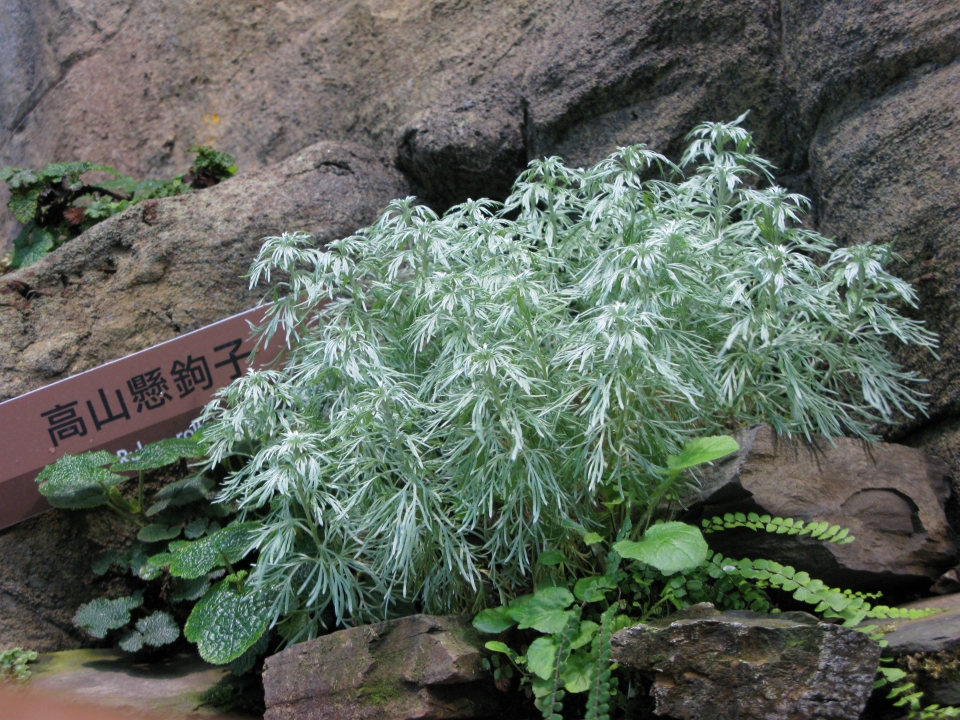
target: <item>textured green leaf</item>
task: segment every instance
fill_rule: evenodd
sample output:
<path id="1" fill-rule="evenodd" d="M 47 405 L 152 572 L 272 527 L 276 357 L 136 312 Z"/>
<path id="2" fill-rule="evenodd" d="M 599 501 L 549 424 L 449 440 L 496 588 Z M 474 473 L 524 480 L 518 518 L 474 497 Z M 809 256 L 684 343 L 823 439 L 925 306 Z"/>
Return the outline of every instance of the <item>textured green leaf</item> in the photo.
<path id="1" fill-rule="evenodd" d="M 169 526 L 161 524 L 151 524 L 140 529 L 138 533 L 138 539 L 144 542 L 158 542 L 164 540 L 170 540 L 178 537 L 182 529 L 178 526 Z"/>
<path id="2" fill-rule="evenodd" d="M 99 554 L 94 561 L 92 568 L 93 573 L 98 576 L 106 574 L 114 564 L 121 560 L 121 554 L 115 550 L 108 550 Z"/>
<path id="3" fill-rule="evenodd" d="M 550 678 L 555 666 L 557 651 L 557 645 L 550 637 L 539 637 L 532 642 L 529 647 L 526 654 L 527 664 L 527 668 L 536 675 L 542 679 L 546 679 Z"/>
<path id="4" fill-rule="evenodd" d="M 225 664 L 239 657 L 260 638 L 269 626 L 272 619 L 271 606 L 271 595 L 268 590 L 247 588 L 241 593 L 233 583 L 226 579 L 214 586 L 195 606 L 184 627 L 184 633 L 187 639 L 197 645 L 201 657 L 214 664 Z"/>
<path id="5" fill-rule="evenodd" d="M 699 528 L 680 522 L 669 522 L 650 527 L 639 542 L 621 541 L 613 545 L 614 550 L 624 558 L 638 560 L 654 567 L 667 575 L 694 569 L 702 564 L 706 560 L 709 549 Z"/>
<path id="6" fill-rule="evenodd" d="M 604 599 L 606 590 L 612 589 L 616 586 L 606 576 L 591 576 L 578 579 L 573 590 L 576 599 L 582 602 L 597 602 Z"/>
<path id="7" fill-rule="evenodd" d="M 509 608 L 505 607 L 498 607 L 481 611 L 473 620 L 472 625 L 481 632 L 492 634 L 497 634 L 517 624 L 510 615 Z"/>
<path id="8" fill-rule="evenodd" d="M 591 642 L 599 630 L 599 624 L 590 620 L 585 620 L 580 623 L 577 635 L 571 640 L 569 646 L 571 650 L 575 650 L 586 645 Z"/>
<path id="9" fill-rule="evenodd" d="M 105 491 L 129 479 L 106 470 L 103 466 L 112 463 L 116 457 L 107 451 L 97 451 L 73 455 L 66 455 L 42 470 L 36 478 L 40 491 L 54 506 L 71 508 L 94 507 L 107 503 L 108 498 Z"/>
<path id="10" fill-rule="evenodd" d="M 213 568 L 224 564 L 224 558 L 231 563 L 237 562 L 245 555 L 251 541 L 253 531 L 259 524 L 254 522 L 232 524 L 212 534 L 188 544 L 180 545 L 176 550 L 170 545 L 176 556 L 170 566 L 170 573 L 176 577 L 189 578 L 197 578 L 210 572 Z"/>
<path id="11" fill-rule="evenodd" d="M 574 602 L 574 595 L 564 587 L 547 587 L 538 590 L 524 603 L 511 602 L 507 610 L 510 617 L 517 621 L 519 629 L 533 628 L 541 632 L 551 634 L 559 632 L 563 629 L 570 613 L 564 610 Z"/>
<path id="12" fill-rule="evenodd" d="M 40 189 L 34 189 L 19 197 L 15 197 L 7 204 L 19 223 L 26 224 L 34 219 L 37 211 L 40 192 Z"/>
<path id="13" fill-rule="evenodd" d="M 85 630 L 95 637 L 103 639 L 110 630 L 121 628 L 130 622 L 130 611 L 142 605 L 142 596 L 136 593 L 134 595 L 113 599 L 99 598 L 80 607 L 73 618 L 73 624 Z"/>
<path id="14" fill-rule="evenodd" d="M 170 438 L 151 443 L 132 453 L 121 462 L 116 462 L 111 469 L 116 472 L 137 471 L 143 471 L 161 468 L 172 464 L 181 459 L 198 457 L 204 453 L 191 436 L 187 438 Z"/>
<path id="15" fill-rule="evenodd" d="M 679 456 L 668 456 L 668 468 L 672 471 L 677 472 L 719 459 L 739 450 L 739 444 L 730 436 L 713 436 L 694 439 L 685 444 Z"/>
<path id="16" fill-rule="evenodd" d="M 156 647 L 172 643 L 180 636 L 180 629 L 170 612 L 158 611 L 137 621 L 136 629 L 143 635 L 143 643 Z"/>
<path id="17" fill-rule="evenodd" d="M 144 643 L 144 639 L 142 634 L 136 630 L 130 630 L 121 637 L 118 643 L 119 647 L 126 652 L 134 653 L 140 651 L 143 647 Z"/>
<path id="18" fill-rule="evenodd" d="M 266 632 L 261 635 L 259 639 L 239 657 L 229 663 L 230 671 L 235 677 L 239 677 L 252 670 L 260 656 L 266 653 L 269 646 L 270 633 Z"/>
<path id="19" fill-rule="evenodd" d="M 603 541 L 604 539 L 602 536 L 594 532 L 588 532 L 583 536 L 584 544 L 590 545 L 598 543 Z"/>
<path id="20" fill-rule="evenodd" d="M 215 484 L 213 480 L 202 474 L 198 474 L 167 485 L 160 489 L 154 496 L 154 504 L 146 510 L 146 515 L 152 517 L 169 508 L 180 507 L 195 502 L 206 499 Z"/>

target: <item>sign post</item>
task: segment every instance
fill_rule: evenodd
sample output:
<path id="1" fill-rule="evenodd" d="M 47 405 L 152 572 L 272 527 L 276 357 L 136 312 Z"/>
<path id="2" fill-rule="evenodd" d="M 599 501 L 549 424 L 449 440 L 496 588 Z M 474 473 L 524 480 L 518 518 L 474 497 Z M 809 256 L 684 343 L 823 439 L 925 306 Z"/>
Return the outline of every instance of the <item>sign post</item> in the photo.
<path id="1" fill-rule="evenodd" d="M 74 454 L 92 450 L 108 450 L 122 457 L 145 444 L 169 437 L 189 435 L 197 428 L 196 419 L 215 392 L 243 374 L 248 366 L 253 343 L 249 324 L 258 325 L 264 320 L 265 307 L 258 307 L 96 368 L 0 403 L 0 530 L 42 512 L 50 507 L 37 488 L 35 477 L 46 466 L 68 453 Z M 271 347 L 259 349 L 253 364 L 259 368 L 279 356 L 280 343 L 271 343 Z"/>

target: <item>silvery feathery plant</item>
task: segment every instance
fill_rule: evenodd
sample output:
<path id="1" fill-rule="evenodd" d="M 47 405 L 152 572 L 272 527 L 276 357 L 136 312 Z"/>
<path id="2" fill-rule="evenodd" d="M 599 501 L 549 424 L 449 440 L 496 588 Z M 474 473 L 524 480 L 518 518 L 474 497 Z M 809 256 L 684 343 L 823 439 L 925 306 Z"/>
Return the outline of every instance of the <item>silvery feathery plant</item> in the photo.
<path id="1" fill-rule="evenodd" d="M 922 408 L 912 375 L 898 368 L 887 349 L 889 339 L 933 348 L 936 339 L 895 307 L 914 304 L 912 288 L 883 269 L 894 256 L 889 246 L 839 247 L 799 223 L 807 200 L 773 185 L 769 163 L 757 156 L 741 118 L 732 123 L 708 123 L 694 129 L 679 167 L 643 146 L 625 147 L 588 170 L 568 168 L 557 157 L 531 163 L 503 205 L 486 200 L 466 202 L 440 217 L 411 198 L 391 203 L 374 225 L 320 250 L 301 232 L 267 239 L 251 271 L 251 286 L 275 282 L 261 341 L 288 344 L 284 364 L 239 378 L 204 414 L 212 464 L 237 455 L 245 462 L 227 478 L 221 498 L 265 514 L 251 544 L 260 552 L 247 584 L 268 590 L 288 641 L 314 636 L 325 621 L 348 622 L 384 616 L 398 603 L 415 601 L 431 612 L 503 603 L 530 587 L 532 563 L 541 551 L 575 543 L 573 528 L 614 536 L 601 511 L 614 506 L 642 534 L 657 507 L 677 497 L 687 476 L 668 472 L 667 459 L 689 440 L 743 423 L 767 421 L 780 433 L 871 436 L 872 425 Z"/>

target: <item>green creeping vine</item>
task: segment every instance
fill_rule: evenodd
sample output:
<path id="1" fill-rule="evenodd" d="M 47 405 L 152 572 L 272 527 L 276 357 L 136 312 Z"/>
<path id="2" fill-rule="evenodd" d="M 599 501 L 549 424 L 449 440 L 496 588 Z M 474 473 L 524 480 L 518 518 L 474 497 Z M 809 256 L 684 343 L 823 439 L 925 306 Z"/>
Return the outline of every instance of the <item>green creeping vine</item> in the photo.
<path id="1" fill-rule="evenodd" d="M 722 610 L 746 608 L 763 612 L 776 612 L 765 590 L 772 588 L 787 592 L 824 617 L 842 619 L 846 626 L 858 625 L 866 618 L 910 618 L 926 616 L 933 611 L 893 608 L 868 602 L 880 596 L 832 588 L 806 573 L 770 560 L 730 559 L 710 551 L 699 528 L 675 521 L 650 525 L 637 540 L 628 517 L 607 551 L 601 534 L 578 528 L 582 545 L 592 554 L 592 566 L 604 564 L 603 575 L 584 574 L 584 562 L 568 559 L 571 549 L 541 552 L 539 563 L 552 584 L 540 586 L 534 593 L 513 599 L 505 605 L 479 612 L 472 624 L 483 633 L 540 633 L 519 654 L 502 640 L 487 642 L 487 649 L 502 654 L 521 674 L 545 720 L 558 720 L 567 694 L 587 693 L 585 712 L 586 720 L 607 720 L 617 697 L 616 665 L 610 663 L 610 638 L 618 629 L 706 601 Z M 848 543 L 852 539 L 846 529 L 815 522 L 805 524 L 792 519 L 731 516 L 705 521 L 704 526 L 714 531 L 747 525 L 770 532 L 807 533 L 826 542 Z M 670 457 L 670 467 L 686 469 L 720 458 L 738 448 L 731 438 L 703 438 L 688 444 L 680 455 Z M 509 678 L 498 661 L 499 681 Z M 874 625 L 860 629 L 875 634 Z"/>

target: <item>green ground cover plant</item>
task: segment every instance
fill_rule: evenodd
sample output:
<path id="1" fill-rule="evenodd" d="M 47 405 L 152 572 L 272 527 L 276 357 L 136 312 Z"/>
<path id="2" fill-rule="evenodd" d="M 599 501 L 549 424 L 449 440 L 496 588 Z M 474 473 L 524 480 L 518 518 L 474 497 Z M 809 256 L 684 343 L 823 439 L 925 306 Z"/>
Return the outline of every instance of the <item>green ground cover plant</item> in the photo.
<path id="1" fill-rule="evenodd" d="M 97 223 L 124 210 L 132 205 L 148 199 L 167 197 L 211 186 L 235 174 L 237 170 L 233 156 L 206 146 L 194 146 L 188 151 L 197 155 L 190 170 L 170 180 L 136 180 L 120 174 L 113 167 L 85 162 L 53 163 L 39 170 L 18 168 L 7 166 L 0 168 L 0 179 L 10 187 L 11 197 L 8 207 L 23 227 L 14 241 L 13 253 L 9 260 L 0 259 L 0 271 L 6 268 L 15 269 L 30 265 Z M 82 176 L 96 172 L 112 175 L 107 181 L 87 183 Z"/>

